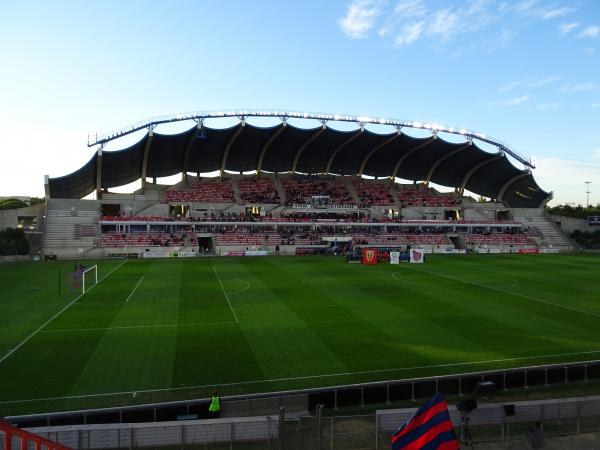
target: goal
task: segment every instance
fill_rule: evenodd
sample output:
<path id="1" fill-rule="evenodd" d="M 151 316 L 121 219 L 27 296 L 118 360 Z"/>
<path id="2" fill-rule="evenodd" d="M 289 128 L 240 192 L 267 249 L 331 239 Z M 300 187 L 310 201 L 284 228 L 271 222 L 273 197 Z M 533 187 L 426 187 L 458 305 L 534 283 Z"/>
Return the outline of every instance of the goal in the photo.
<path id="1" fill-rule="evenodd" d="M 84 270 L 82 274 L 82 293 L 84 293 L 98 283 L 98 277 L 97 264 Z"/>

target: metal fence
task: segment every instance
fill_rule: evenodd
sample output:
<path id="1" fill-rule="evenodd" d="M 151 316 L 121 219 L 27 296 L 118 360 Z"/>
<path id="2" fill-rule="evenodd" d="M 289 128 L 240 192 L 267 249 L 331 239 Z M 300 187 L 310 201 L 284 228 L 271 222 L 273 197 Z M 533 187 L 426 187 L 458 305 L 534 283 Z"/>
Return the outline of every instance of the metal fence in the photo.
<path id="1" fill-rule="evenodd" d="M 264 416 L 245 418 L 215 419 L 136 424 L 81 425 L 55 427 L 33 428 L 28 430 L 77 450 L 82 449 L 144 449 L 153 448 L 219 450 L 372 450 L 389 449 L 392 434 L 415 413 L 417 408 L 382 410 L 370 415 L 340 416 L 323 416 L 323 408 L 318 406 L 314 415 L 298 417 L 286 417 L 283 411 L 277 416 Z M 534 429 L 543 433 L 548 437 L 589 432 L 600 432 L 600 396 L 575 398 L 520 402 L 511 403 L 511 407 L 496 403 L 481 404 L 466 416 L 451 405 L 449 410 L 457 435 L 465 439 L 470 435 L 475 443 L 496 442 L 509 449 L 530 435 Z"/>
<path id="2" fill-rule="evenodd" d="M 320 404 L 333 409 L 362 406 L 428 398 L 441 391 L 446 395 L 461 395 L 472 392 L 479 382 L 493 381 L 498 389 L 506 390 L 525 388 L 532 386 L 549 386 L 600 379 L 600 360 L 501 369 L 467 373 L 336 386 L 280 392 L 274 392 L 222 397 L 222 417 L 233 417 L 260 415 L 277 415 L 280 407 L 284 407 L 288 416 L 294 412 L 298 415 L 314 410 Z M 65 425 L 172 421 L 183 415 L 196 415 L 198 419 L 208 418 L 209 399 L 180 401 L 112 408 L 6 417 L 10 422 L 22 427 Z"/>

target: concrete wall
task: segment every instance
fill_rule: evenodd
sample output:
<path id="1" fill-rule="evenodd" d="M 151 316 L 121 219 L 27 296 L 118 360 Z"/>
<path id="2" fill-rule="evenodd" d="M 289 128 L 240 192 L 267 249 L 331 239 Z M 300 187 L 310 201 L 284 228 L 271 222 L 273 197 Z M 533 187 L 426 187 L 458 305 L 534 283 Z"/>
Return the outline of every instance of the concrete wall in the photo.
<path id="1" fill-rule="evenodd" d="M 564 216 L 556 215 L 552 215 L 553 220 L 556 222 L 560 222 L 560 226 L 563 231 L 567 233 L 571 233 L 576 230 L 593 232 L 595 231 L 593 227 L 588 227 L 587 223 L 587 219 L 582 219 Z"/>
<path id="2" fill-rule="evenodd" d="M 31 260 L 29 255 L 22 255 L 4 256 L 0 255 L 0 263 L 23 262 Z"/>
<path id="3" fill-rule="evenodd" d="M 33 206 L 22 208 L 13 209 L 0 211 L 0 230 L 3 230 L 7 228 L 16 228 L 18 223 L 17 218 L 19 216 L 33 216 L 37 217 L 38 227 L 40 227 L 43 222 L 43 217 L 45 214 L 45 204 L 39 204 Z"/>

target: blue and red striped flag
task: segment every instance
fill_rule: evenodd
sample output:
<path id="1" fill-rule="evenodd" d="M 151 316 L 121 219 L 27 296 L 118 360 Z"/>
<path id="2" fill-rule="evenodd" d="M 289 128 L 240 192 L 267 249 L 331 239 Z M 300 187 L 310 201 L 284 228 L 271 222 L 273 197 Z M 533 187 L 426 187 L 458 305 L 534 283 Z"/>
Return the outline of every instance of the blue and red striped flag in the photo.
<path id="1" fill-rule="evenodd" d="M 415 415 L 398 430 L 392 438 L 392 450 L 456 450 L 460 448 L 459 442 L 456 438 L 446 403 L 443 394 L 439 393 L 418 409 Z"/>

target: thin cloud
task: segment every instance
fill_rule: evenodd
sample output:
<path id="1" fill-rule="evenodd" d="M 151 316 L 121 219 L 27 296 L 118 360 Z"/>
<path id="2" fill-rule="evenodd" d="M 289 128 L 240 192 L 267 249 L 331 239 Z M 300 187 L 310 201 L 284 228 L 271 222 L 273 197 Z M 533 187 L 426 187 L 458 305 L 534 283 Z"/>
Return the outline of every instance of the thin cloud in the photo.
<path id="1" fill-rule="evenodd" d="M 556 82 L 563 78 L 560 76 L 550 75 L 552 76 L 540 77 L 536 77 L 530 76 L 523 79 L 511 82 L 504 85 L 499 88 L 500 92 L 509 92 L 517 88 L 540 88 Z"/>
<path id="2" fill-rule="evenodd" d="M 596 82 L 584 82 L 586 83 L 570 84 L 566 85 L 561 88 L 561 92 L 571 93 L 575 93 L 600 89 L 600 83 Z"/>
<path id="3" fill-rule="evenodd" d="M 528 87 L 539 88 L 539 87 L 543 87 L 550 84 L 560 80 L 563 77 L 557 76 L 549 76 L 534 81 L 529 84 Z"/>
<path id="4" fill-rule="evenodd" d="M 393 12 L 393 14 L 406 19 L 408 18 L 423 17 L 427 12 L 427 8 L 423 4 L 421 0 L 399 0 L 395 6 Z"/>
<path id="5" fill-rule="evenodd" d="M 536 109 L 537 109 L 541 111 L 554 110 L 559 108 L 561 106 L 557 103 L 544 103 L 536 105 Z"/>
<path id="6" fill-rule="evenodd" d="M 416 41 L 421 35 L 423 31 L 425 23 L 424 21 L 420 21 L 404 26 L 400 33 L 397 34 L 394 40 L 394 45 L 397 47 L 410 44 Z"/>
<path id="7" fill-rule="evenodd" d="M 544 21 L 550 20 L 566 16 L 576 11 L 576 8 L 570 7 L 551 7 L 549 8 L 541 6 L 541 2 L 537 0 L 524 0 L 515 3 L 512 8 L 517 16 L 521 18 L 526 18 Z"/>
<path id="8" fill-rule="evenodd" d="M 595 55 L 596 51 L 594 48 L 585 48 L 583 52 L 584 52 L 584 54 L 588 56 L 592 56 Z"/>
<path id="9" fill-rule="evenodd" d="M 447 41 L 458 31 L 459 23 L 459 16 L 449 9 L 443 9 L 436 12 L 434 21 L 430 27 L 429 32 L 432 34 L 436 34 L 440 36 L 443 42 Z"/>
<path id="10" fill-rule="evenodd" d="M 543 20 L 549 20 L 560 17 L 563 17 L 575 11 L 577 9 L 570 7 L 561 7 L 559 8 L 555 8 L 543 11 L 539 17 Z"/>
<path id="11" fill-rule="evenodd" d="M 596 38 L 600 36 L 600 26 L 596 25 L 592 25 L 584 29 L 579 35 L 579 37 L 586 38 Z"/>
<path id="12" fill-rule="evenodd" d="M 569 33 L 579 27 L 579 23 L 577 22 L 570 22 L 568 23 L 563 23 L 559 25 L 558 24 L 558 29 L 561 36 L 563 36 Z"/>
<path id="13" fill-rule="evenodd" d="M 591 106 L 593 109 L 600 108 L 600 102 L 595 102 L 597 103 L 593 103 Z"/>
<path id="14" fill-rule="evenodd" d="M 540 0 L 522 0 L 514 3 L 498 0 L 464 0 L 448 8 L 445 2 L 435 2 L 420 0 L 353 0 L 348 5 L 344 16 L 337 21 L 338 26 L 350 39 L 365 39 L 375 27 L 380 38 L 392 41 L 393 45 L 400 48 L 422 40 L 430 43 L 446 45 L 451 41 L 458 41 L 458 37 L 476 36 L 465 45 L 461 44 L 459 49 L 452 49 L 451 54 L 463 54 L 465 49 L 489 53 L 506 47 L 519 36 L 521 30 L 530 26 L 534 23 L 558 19 L 574 12 L 576 8 L 559 4 L 549 5 Z M 560 34 L 571 33 L 579 24 L 575 22 L 566 22 L 558 27 Z"/>
<path id="15" fill-rule="evenodd" d="M 491 101 L 490 106 L 517 106 L 524 103 L 534 97 L 533 96 L 528 94 L 520 96 L 516 97 L 502 101 L 496 102 L 492 102 Z"/>
<path id="16" fill-rule="evenodd" d="M 346 14 L 337 21 L 338 26 L 346 36 L 352 39 L 363 39 L 367 37 L 371 29 L 374 27 L 376 19 L 382 14 L 382 9 L 384 5 L 381 0 L 354 0 L 347 8 Z"/>
<path id="17" fill-rule="evenodd" d="M 398 29 L 410 19 L 417 19 L 425 16 L 428 11 L 426 6 L 424 6 L 421 0 L 399 0 L 395 6 L 391 14 L 387 18 L 378 33 L 382 37 L 386 36 Z"/>

